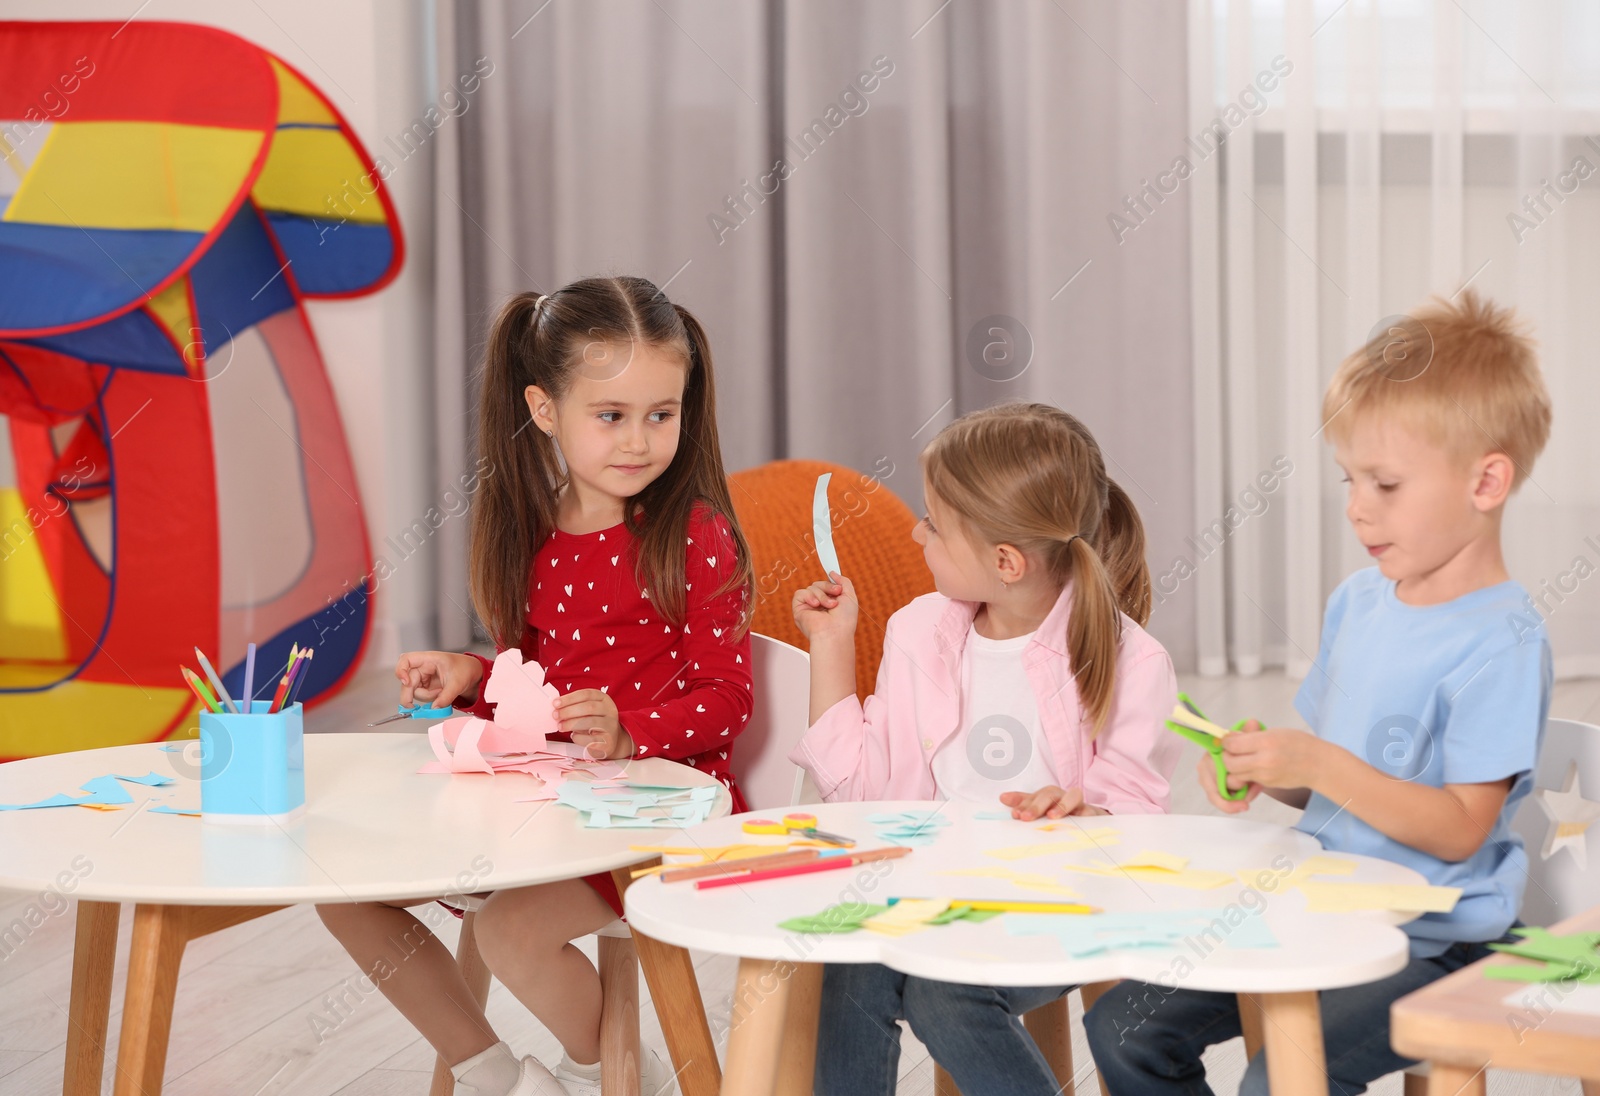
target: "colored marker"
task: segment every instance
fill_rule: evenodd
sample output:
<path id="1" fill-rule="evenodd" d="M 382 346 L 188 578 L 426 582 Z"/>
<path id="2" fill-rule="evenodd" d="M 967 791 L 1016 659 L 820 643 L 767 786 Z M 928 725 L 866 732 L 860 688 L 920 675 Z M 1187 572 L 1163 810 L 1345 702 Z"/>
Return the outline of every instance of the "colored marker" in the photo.
<path id="1" fill-rule="evenodd" d="M 251 711 L 254 697 L 253 692 L 256 646 L 253 641 L 247 644 L 247 653 L 243 685 L 244 712 L 248 715 Z"/>
<path id="2" fill-rule="evenodd" d="M 194 650 L 201 667 L 216 693 L 231 712 L 237 714 L 239 709 L 223 685 L 212 665 L 198 646 Z"/>

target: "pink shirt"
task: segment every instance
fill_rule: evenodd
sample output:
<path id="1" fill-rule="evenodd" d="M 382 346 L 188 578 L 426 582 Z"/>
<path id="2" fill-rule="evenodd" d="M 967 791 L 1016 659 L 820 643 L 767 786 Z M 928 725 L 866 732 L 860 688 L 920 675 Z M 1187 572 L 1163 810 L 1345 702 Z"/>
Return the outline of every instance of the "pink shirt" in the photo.
<path id="1" fill-rule="evenodd" d="M 963 652 L 979 603 L 955 601 L 936 593 L 917 598 L 889 619 L 875 693 L 862 704 L 854 694 L 840 700 L 813 723 L 789 757 L 811 773 L 824 800 L 932 800 L 938 796 L 930 762 L 942 743 L 960 731 L 959 675 Z M 1066 626 L 1071 600 L 1070 583 L 1021 655 L 1036 698 L 1041 726 L 1063 787 L 1081 786 L 1085 803 L 1114 813 L 1163 813 L 1168 809 L 1171 777 L 1183 742 L 1163 726 L 1177 699 L 1176 675 L 1165 649 L 1129 617 L 1123 615 L 1112 707 L 1098 734 L 1091 740 L 1087 714 L 1080 704 L 1067 653 Z"/>

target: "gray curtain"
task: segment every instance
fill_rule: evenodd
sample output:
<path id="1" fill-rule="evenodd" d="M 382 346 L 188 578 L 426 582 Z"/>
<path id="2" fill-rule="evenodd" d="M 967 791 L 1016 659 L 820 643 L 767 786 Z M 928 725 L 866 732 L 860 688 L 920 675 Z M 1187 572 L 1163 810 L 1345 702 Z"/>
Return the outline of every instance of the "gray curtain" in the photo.
<path id="1" fill-rule="evenodd" d="M 1146 521 L 1152 562 L 1169 559 L 1192 528 L 1192 435 L 1187 207 L 1181 194 L 1126 234 L 1111 219 L 1183 149 L 1187 113 L 1183 8 L 1169 2 L 889 2 L 749 0 L 520 0 L 516 3 L 439 1 L 440 82 L 494 65 L 449 139 L 438 144 L 437 395 L 439 480 L 451 483 L 471 462 L 470 416 L 484 332 L 500 300 L 527 287 L 547 291 L 586 273 L 631 271 L 653 279 L 706 323 L 716 355 L 723 453 L 730 471 L 782 457 L 829 459 L 877 475 L 915 510 L 923 500 L 916 455 L 942 425 L 965 411 L 1016 398 L 1062 405 L 1089 424 Z M 464 545 L 440 552 L 442 643 L 466 638 Z M 1183 590 L 1160 605 L 1151 627 L 1182 668 L 1193 664 L 1193 595 Z"/>

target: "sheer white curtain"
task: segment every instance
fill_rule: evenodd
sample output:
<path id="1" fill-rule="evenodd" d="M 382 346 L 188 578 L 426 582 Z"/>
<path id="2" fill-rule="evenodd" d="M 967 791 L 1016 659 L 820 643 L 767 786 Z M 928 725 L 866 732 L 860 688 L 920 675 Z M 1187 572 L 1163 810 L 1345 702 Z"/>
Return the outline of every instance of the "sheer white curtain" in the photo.
<path id="1" fill-rule="evenodd" d="M 438 0 L 441 84 L 487 57 L 496 65 L 453 138 L 439 146 L 439 479 L 449 483 L 470 461 L 470 382 L 488 317 L 506 294 L 611 269 L 648 275 L 704 319 L 716 350 L 721 436 L 730 470 L 785 456 L 831 460 L 877 475 L 914 509 L 922 505 L 917 453 L 953 416 L 1006 399 L 1042 399 L 1072 410 L 1091 427 L 1146 520 L 1153 561 L 1168 557 L 1191 528 L 1187 212 L 1179 200 L 1125 238 L 1108 229 L 1108 214 L 1184 144 L 1184 27 L 1171 1 L 1028 0 L 1016 3 L 699 0 Z M 1181 666 L 1193 665 L 1192 591 L 1183 588 L 1162 601 L 1151 627 Z M 460 543 L 440 574 L 445 643 L 466 623 Z"/>
<path id="2" fill-rule="evenodd" d="M 1600 240 L 1600 6 L 1569 0 L 1191 0 L 1189 125 L 1196 171 L 1191 178 L 1197 529 L 1187 552 L 1199 606 L 1198 648 L 1201 671 L 1254 673 L 1277 664 L 1302 677 L 1316 653 L 1323 601 L 1340 579 L 1369 562 L 1345 522 L 1339 473 L 1318 430 L 1320 395 L 1342 356 L 1365 342 L 1378 324 L 1434 294 L 1450 297 L 1466 286 L 1517 309 L 1533 327 L 1556 410 L 1552 441 L 1506 512 L 1508 563 L 1548 622 L 1560 677 L 1600 674 L 1600 482 L 1593 474 L 1600 442 L 1593 427 L 1600 401 L 1593 349 L 1600 332 L 1600 267 L 1593 244 Z"/>

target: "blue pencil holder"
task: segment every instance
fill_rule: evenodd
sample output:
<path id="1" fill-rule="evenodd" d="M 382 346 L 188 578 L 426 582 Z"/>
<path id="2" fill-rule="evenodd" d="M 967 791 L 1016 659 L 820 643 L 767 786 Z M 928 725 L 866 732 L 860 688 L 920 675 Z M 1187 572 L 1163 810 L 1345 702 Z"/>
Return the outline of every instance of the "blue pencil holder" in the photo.
<path id="1" fill-rule="evenodd" d="M 296 819 L 305 809 L 304 754 L 302 708 L 298 703 L 270 715 L 268 701 L 254 701 L 250 714 L 200 712 L 201 764 L 201 821 L 226 824 L 273 825 Z"/>

